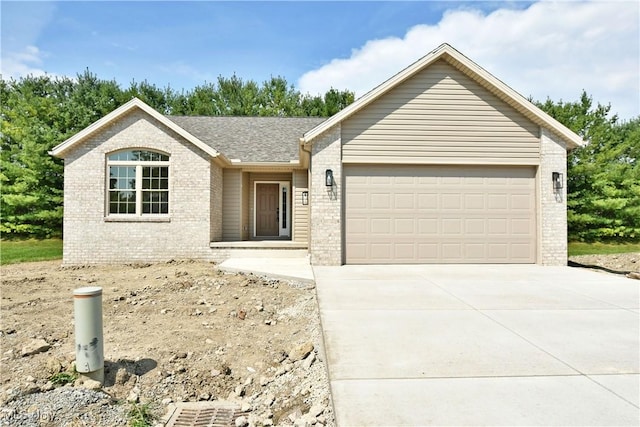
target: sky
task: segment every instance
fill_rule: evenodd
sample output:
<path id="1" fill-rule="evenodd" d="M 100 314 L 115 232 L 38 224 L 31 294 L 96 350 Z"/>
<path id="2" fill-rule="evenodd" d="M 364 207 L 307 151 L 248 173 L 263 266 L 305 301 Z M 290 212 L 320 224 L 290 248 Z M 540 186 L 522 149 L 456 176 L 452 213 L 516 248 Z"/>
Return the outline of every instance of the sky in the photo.
<path id="1" fill-rule="evenodd" d="M 611 105 L 611 111 L 624 120 L 640 116 L 640 2 L 619 0 L 591 1 L 421 1 L 365 2 L 329 1 L 237 2 L 203 1 L 178 2 L 166 1 L 64 1 L 42 2 L 0 0 L 0 71 L 4 79 L 43 74 L 73 77 L 87 69 L 103 79 L 114 79 L 125 89 L 133 81 L 147 81 L 161 88 L 168 87 L 181 91 L 234 74 L 245 80 L 265 81 L 271 76 L 282 76 L 303 93 L 318 94 L 332 88 L 353 90 L 359 97 L 445 42 L 451 45 L 522 95 L 537 100 L 576 101 L 584 89 L 597 102 Z"/>

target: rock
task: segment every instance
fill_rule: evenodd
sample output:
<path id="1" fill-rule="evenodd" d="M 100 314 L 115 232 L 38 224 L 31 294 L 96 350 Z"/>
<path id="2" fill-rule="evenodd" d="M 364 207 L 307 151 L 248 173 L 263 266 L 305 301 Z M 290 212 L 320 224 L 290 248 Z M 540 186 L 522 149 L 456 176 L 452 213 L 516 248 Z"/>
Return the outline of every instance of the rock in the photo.
<path id="1" fill-rule="evenodd" d="M 263 387 L 267 385 L 272 381 L 268 378 L 263 376 L 261 376 L 259 380 L 260 387 L 261 386 Z"/>
<path id="2" fill-rule="evenodd" d="M 315 418 L 322 414 L 324 412 L 325 408 L 324 406 L 319 404 L 315 404 L 314 406 L 313 404 L 309 410 L 308 415 Z"/>
<path id="3" fill-rule="evenodd" d="M 49 357 L 45 363 L 45 368 L 48 375 L 49 376 L 51 376 L 60 372 L 61 372 L 62 368 L 62 364 L 58 359 L 54 357 Z"/>
<path id="4" fill-rule="evenodd" d="M 43 339 L 34 339 L 29 343 L 22 348 L 21 356 L 24 357 L 30 356 L 35 354 L 42 353 L 47 351 L 52 347 Z"/>
<path id="5" fill-rule="evenodd" d="M 640 280 L 640 273 L 635 272 L 631 272 L 627 274 L 627 276 L 628 278 Z"/>
<path id="6" fill-rule="evenodd" d="M 248 412 L 252 409 L 250 404 L 246 402 L 243 402 L 241 406 L 241 411 L 244 412 Z"/>
<path id="7" fill-rule="evenodd" d="M 243 396 L 245 393 L 245 389 L 244 385 L 237 385 L 234 391 L 236 396 Z"/>
<path id="8" fill-rule="evenodd" d="M 41 392 L 41 388 L 37 385 L 33 383 L 28 383 L 26 386 L 26 387 L 23 392 L 26 395 L 33 394 Z"/>
<path id="9" fill-rule="evenodd" d="M 126 383 L 130 378 L 130 374 L 128 373 L 126 369 L 120 369 L 116 372 L 115 383 L 117 385 L 122 385 Z"/>
<path id="10" fill-rule="evenodd" d="M 129 402 L 133 403 L 137 403 L 139 400 L 139 396 L 140 390 L 136 387 L 134 387 L 129 393 L 126 400 Z"/>
<path id="11" fill-rule="evenodd" d="M 249 425 L 247 418 L 243 416 L 239 416 L 235 421 L 235 426 L 238 427 L 245 427 Z"/>
<path id="12" fill-rule="evenodd" d="M 96 380 L 95 380 L 87 378 L 82 380 L 82 381 L 81 387 L 91 390 L 100 390 L 102 387 L 102 383 Z"/>
<path id="13" fill-rule="evenodd" d="M 178 353 L 174 356 L 176 357 L 174 358 L 181 359 L 187 358 L 187 353 L 185 352 L 180 352 L 182 353 Z"/>
<path id="14" fill-rule="evenodd" d="M 273 404 L 275 400 L 275 396 L 272 394 L 266 394 L 263 399 L 262 402 L 263 405 L 267 407 L 269 407 Z"/>
<path id="15" fill-rule="evenodd" d="M 288 354 L 289 359 L 293 362 L 304 359 L 314 350 L 314 345 L 310 342 L 306 342 L 291 350 Z"/>
<path id="16" fill-rule="evenodd" d="M 172 403 L 173 402 L 171 398 L 164 398 L 163 400 L 162 398 L 161 404 L 165 406 L 166 406 Z"/>
<path id="17" fill-rule="evenodd" d="M 315 360 L 315 353 L 313 352 L 311 352 L 304 360 L 302 364 L 302 365 L 305 370 L 309 370 L 311 366 Z"/>
<path id="18" fill-rule="evenodd" d="M 47 381 L 43 387 L 42 385 L 42 390 L 43 392 L 50 391 L 54 389 L 54 385 L 53 382 L 49 381 Z"/>

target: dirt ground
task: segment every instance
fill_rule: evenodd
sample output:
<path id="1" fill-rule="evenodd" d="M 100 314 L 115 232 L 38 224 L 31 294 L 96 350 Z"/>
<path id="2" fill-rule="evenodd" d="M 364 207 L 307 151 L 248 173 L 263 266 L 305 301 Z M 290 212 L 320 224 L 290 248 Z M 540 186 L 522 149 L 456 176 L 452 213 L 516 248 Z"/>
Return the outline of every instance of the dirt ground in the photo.
<path id="1" fill-rule="evenodd" d="M 260 418 L 253 425 L 292 424 L 315 405 L 313 424 L 325 425 L 333 423 L 326 373 L 323 361 L 315 291 L 312 285 L 219 271 L 213 264 L 189 261 L 139 265 L 93 266 L 79 268 L 61 267 L 59 261 L 10 265 L 1 267 L 0 384 L 0 406 L 17 399 L 20 395 L 49 392 L 53 387 L 49 379 L 56 373 L 73 370 L 72 364 L 75 359 L 73 289 L 99 285 L 103 290 L 103 307 L 105 374 L 104 390 L 115 402 L 127 400 L 152 403 L 159 416 L 171 402 L 218 400 L 236 401 Z M 46 350 L 27 356 L 28 347 L 42 341 L 49 346 Z"/>
<path id="2" fill-rule="evenodd" d="M 0 425 L 105 425 L 127 425 L 121 402 L 150 403 L 156 415 L 162 416 L 173 402 L 218 401 L 238 402 L 247 416 L 247 425 L 334 425 L 323 354 L 315 291 L 312 285 L 219 271 L 214 264 L 190 261 L 116 266 L 60 267 L 60 261 L 52 261 L 1 266 L 0 379 Z M 72 372 L 75 359 L 73 289 L 88 286 L 102 286 L 105 360 L 105 380 L 103 390 L 110 399 L 89 405 L 76 404 L 82 397 L 93 403 L 99 397 L 76 393 L 82 388 L 80 382 L 62 387 L 51 382 L 51 377 L 62 372 Z M 571 261 L 587 265 L 623 272 L 640 271 L 640 253 L 573 257 Z M 42 416 L 29 418 L 22 413 L 43 411 L 44 406 L 57 413 L 46 415 L 45 419 L 54 422 L 42 423 Z M 117 411 L 107 417 L 109 408 Z"/>
<path id="3" fill-rule="evenodd" d="M 640 252 L 631 253 L 604 255 L 583 255 L 570 257 L 568 261 L 577 263 L 586 267 L 611 273 L 617 272 L 621 274 L 636 273 L 640 273 Z"/>

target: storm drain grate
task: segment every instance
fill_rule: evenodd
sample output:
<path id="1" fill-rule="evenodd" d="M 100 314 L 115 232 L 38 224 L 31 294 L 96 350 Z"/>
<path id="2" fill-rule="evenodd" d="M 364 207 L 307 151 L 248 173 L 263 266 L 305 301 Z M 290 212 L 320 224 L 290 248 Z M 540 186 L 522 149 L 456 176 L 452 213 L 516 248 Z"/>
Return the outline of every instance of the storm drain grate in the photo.
<path id="1" fill-rule="evenodd" d="M 228 403 L 216 402 L 186 402 L 175 404 L 173 411 L 168 412 L 169 418 L 165 425 L 167 427 L 222 427 L 235 426 L 235 421 L 238 417 L 247 415 L 247 413 L 242 411 L 238 405 Z"/>

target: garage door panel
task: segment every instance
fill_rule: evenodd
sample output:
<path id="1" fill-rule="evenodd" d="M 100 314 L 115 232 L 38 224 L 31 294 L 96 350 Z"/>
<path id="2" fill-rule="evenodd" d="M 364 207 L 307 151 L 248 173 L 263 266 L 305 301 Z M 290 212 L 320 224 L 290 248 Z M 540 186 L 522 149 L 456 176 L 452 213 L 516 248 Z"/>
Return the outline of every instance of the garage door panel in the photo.
<path id="1" fill-rule="evenodd" d="M 492 263 L 535 263 L 536 231 L 535 208 L 535 169 L 530 167 L 446 167 L 380 166 L 346 165 L 345 170 L 345 246 L 347 263 Z"/>
<path id="2" fill-rule="evenodd" d="M 395 209 L 415 209 L 415 194 L 411 193 L 402 193 L 398 194 L 394 194 L 394 205 Z"/>

